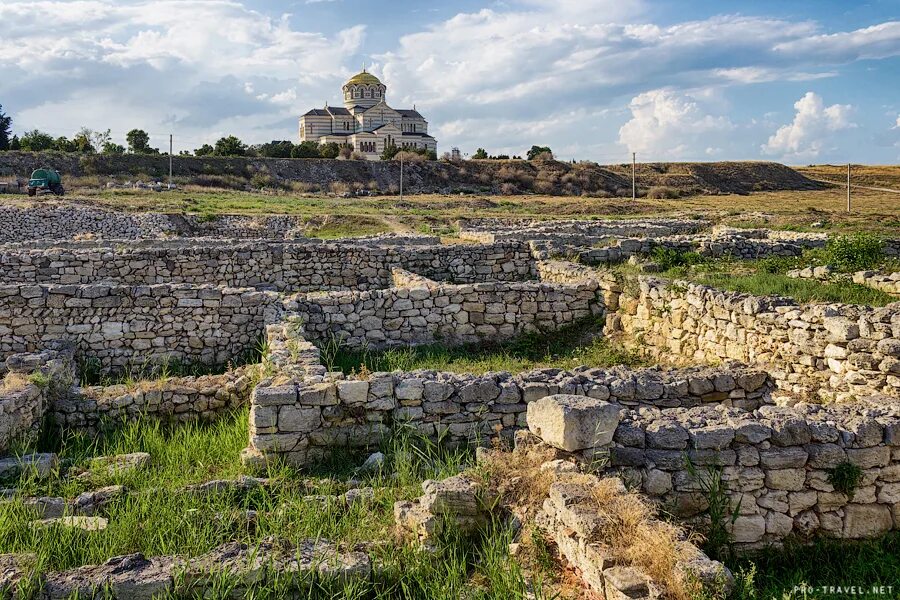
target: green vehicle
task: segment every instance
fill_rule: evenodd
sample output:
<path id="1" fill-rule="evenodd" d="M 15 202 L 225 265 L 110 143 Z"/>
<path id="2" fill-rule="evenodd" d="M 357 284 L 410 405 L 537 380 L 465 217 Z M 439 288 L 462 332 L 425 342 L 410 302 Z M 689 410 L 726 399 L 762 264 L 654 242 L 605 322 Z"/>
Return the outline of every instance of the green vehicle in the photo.
<path id="1" fill-rule="evenodd" d="M 64 189 L 61 182 L 61 178 L 58 172 L 47 167 L 34 170 L 29 180 L 27 191 L 29 196 L 34 196 L 40 192 L 49 191 L 56 195 L 60 196 L 64 195 Z"/>

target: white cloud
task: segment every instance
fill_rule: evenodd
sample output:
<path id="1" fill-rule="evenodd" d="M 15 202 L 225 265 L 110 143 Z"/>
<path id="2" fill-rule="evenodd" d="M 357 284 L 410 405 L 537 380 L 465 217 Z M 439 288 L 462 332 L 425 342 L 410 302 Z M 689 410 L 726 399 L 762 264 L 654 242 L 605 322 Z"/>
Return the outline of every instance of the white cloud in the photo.
<path id="1" fill-rule="evenodd" d="M 364 25 L 350 25 L 332 35 L 293 29 L 288 15 L 268 16 L 233 0 L 125 1 L 80 0 L 75 2 L 3 0 L 0 4 L 3 42 L 0 46 L 0 96 L 15 99 L 16 127 L 42 127 L 57 135 L 71 135 L 81 124 L 96 128 L 141 127 L 152 132 L 176 129 L 183 139 L 193 136 L 206 139 L 230 123 L 241 123 L 237 134 L 258 142 L 271 136 L 293 137 L 296 125 L 282 131 L 284 121 L 294 120 L 301 110 L 333 95 L 350 71 L 344 64 L 358 53 L 366 35 Z"/>
<path id="2" fill-rule="evenodd" d="M 808 92 L 793 105 L 796 111 L 793 121 L 780 127 L 762 147 L 763 152 L 785 158 L 814 158 L 820 156 L 824 151 L 833 149 L 832 145 L 835 141 L 832 134 L 857 126 L 850 119 L 854 108 L 850 105 L 834 104 L 826 107 L 822 98 L 814 92 Z"/>
<path id="3" fill-rule="evenodd" d="M 667 88 L 642 93 L 632 99 L 629 105 L 632 117 L 619 129 L 619 143 L 627 147 L 629 151 L 645 156 L 644 160 L 696 158 L 701 155 L 715 156 L 723 152 L 721 147 L 708 145 L 714 140 L 724 144 L 728 133 L 736 127 L 728 118 L 707 113 L 694 96 L 679 94 Z"/>

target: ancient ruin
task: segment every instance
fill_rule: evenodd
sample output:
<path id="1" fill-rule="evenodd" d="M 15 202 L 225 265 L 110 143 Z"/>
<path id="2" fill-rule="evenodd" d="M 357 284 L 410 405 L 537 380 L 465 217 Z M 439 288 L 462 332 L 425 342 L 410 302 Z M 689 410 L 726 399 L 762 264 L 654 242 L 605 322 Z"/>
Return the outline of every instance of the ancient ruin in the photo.
<path id="1" fill-rule="evenodd" d="M 0 452 L 43 425 L 92 432 L 106 423 L 151 415 L 167 421 L 210 421 L 237 407 L 249 407 L 249 439 L 242 459 L 251 466 L 279 461 L 310 468 L 339 448 L 373 447 L 399 422 L 444 443 L 490 445 L 492 439 L 540 444 L 557 455 L 557 478 L 537 519 L 589 587 L 610 597 L 651 598 L 655 584 L 649 576 L 603 554 L 595 506 L 584 504 L 604 478 L 615 477 L 702 530 L 704 473 L 717 469 L 738 514 L 728 526 L 740 551 L 823 535 L 857 540 L 900 528 L 900 305 L 801 304 L 787 298 L 760 297 L 655 277 L 645 258 L 657 248 L 739 259 L 791 256 L 825 245 L 825 234 L 715 228 L 702 219 L 564 221 L 551 223 L 469 222 L 461 225 L 462 244 L 445 244 L 430 236 L 387 236 L 329 241 L 293 236 L 296 225 L 289 217 L 229 217 L 203 222 L 187 217 L 57 207 L 0 211 L 0 358 L 5 381 L 0 394 Z M 584 367 L 475 375 L 433 371 L 336 373 L 321 355 L 328 343 L 359 350 L 514 339 L 522 334 L 556 332 L 589 319 L 605 322 L 602 333 L 659 360 L 662 366 L 641 369 Z M 171 588 L 176 567 L 187 573 L 189 586 L 206 586 L 207 562 L 249 578 L 263 568 L 341 578 L 374 576 L 366 553 L 318 541 L 296 554 L 273 540 L 262 557 L 237 544 L 185 563 L 177 557 L 130 556 L 45 577 L 45 591 L 52 599 L 100 584 L 112 585 L 119 597 Z M 425 482 L 423 499 L 396 507 L 397 520 L 420 540 L 433 536 L 442 516 L 470 527 L 487 518 L 474 482 Z M 166 378 L 145 384 L 81 386 L 75 372 L 87 365 L 106 376 L 134 368 L 154 373 L 171 361 L 220 366 L 218 374 Z M 92 517 L 107 496 L 96 494 L 64 509 L 64 500 L 40 500 L 41 519 Z M 731 574 L 694 547 L 684 567 L 711 585 Z M 25 468 L 52 468 L 53 457 L 32 455 L 0 460 L 0 477 Z M 856 273 L 852 281 L 897 294 L 898 274 Z M 631 281 L 618 279 L 605 266 L 630 261 L 647 267 Z M 15 582 L 19 559 L 0 555 L 0 583 Z M 859 472 L 852 488 L 841 488 L 830 474 L 847 464 Z M 255 381 L 242 364 L 265 362 L 265 376 Z M 900 240 L 886 241 L 885 254 L 900 256 Z M 825 279 L 830 273 L 809 271 L 796 277 Z"/>

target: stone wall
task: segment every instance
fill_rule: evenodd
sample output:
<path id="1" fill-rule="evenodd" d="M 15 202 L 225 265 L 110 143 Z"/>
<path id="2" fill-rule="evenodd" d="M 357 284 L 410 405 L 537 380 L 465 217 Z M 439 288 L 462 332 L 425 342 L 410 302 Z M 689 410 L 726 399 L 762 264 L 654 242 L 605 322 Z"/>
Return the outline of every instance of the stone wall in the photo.
<path id="1" fill-rule="evenodd" d="M 464 239 L 484 243 L 493 243 L 506 240 L 542 240 L 565 244 L 588 245 L 615 237 L 658 237 L 697 232 L 709 226 L 707 221 L 686 219 L 664 219 L 642 220 L 637 219 L 520 221 L 498 220 L 481 219 L 464 221 L 458 237 Z"/>
<path id="2" fill-rule="evenodd" d="M 799 304 L 789 298 L 752 296 L 684 282 L 668 282 L 641 276 L 638 290 L 620 295 L 620 311 L 607 322 L 624 335 L 625 340 L 656 356 L 703 362 L 731 359 L 754 364 L 767 365 L 781 388 L 800 396 L 821 396 L 846 400 L 876 392 L 900 397 L 900 305 L 894 304 L 881 308 L 831 304 Z"/>
<path id="3" fill-rule="evenodd" d="M 407 422 L 428 437 L 442 436 L 455 443 L 483 441 L 494 435 L 510 436 L 516 429 L 524 427 L 527 404 L 549 395 L 565 393 L 618 402 L 624 406 L 689 407 L 715 403 L 754 409 L 768 402 L 771 383 L 763 371 L 733 367 L 722 369 L 696 368 L 673 371 L 650 369 L 635 371 L 622 368 L 567 371 L 544 369 L 519 374 L 491 373 L 479 376 L 428 371 L 375 373 L 362 380 L 335 378 L 336 374 L 327 374 L 296 329 L 281 326 L 270 328 L 270 345 L 277 349 L 275 360 L 282 381 L 285 374 L 294 377 L 288 382 L 266 379 L 255 388 L 251 400 L 249 453 L 264 456 L 282 456 L 295 464 L 308 464 L 320 459 L 337 446 L 376 446 L 395 423 Z M 292 352 L 299 367 L 294 371 L 282 369 Z"/>
<path id="4" fill-rule="evenodd" d="M 96 432 L 104 423 L 116 425 L 143 418 L 152 418 L 167 422 L 210 421 L 225 413 L 248 403 L 253 381 L 246 368 L 239 368 L 220 375 L 179 377 L 142 382 L 134 386 L 118 385 L 75 388 L 69 393 L 51 403 L 48 409 L 54 424 L 68 431 Z"/>
<path id="5" fill-rule="evenodd" d="M 384 288 L 392 285 L 391 269 L 397 267 L 438 280 L 466 283 L 494 280 L 521 280 L 534 278 L 533 260 L 527 246 L 516 242 L 477 246 L 445 245 L 416 245 L 406 246 L 359 244 L 354 240 L 335 243 L 218 240 L 214 243 L 200 243 L 193 240 L 182 243 L 169 242 L 161 247 L 133 247 L 129 244 L 101 247 L 32 249 L 10 248 L 0 249 L 0 281 L 59 284 L 86 284 L 112 280 L 121 285 L 186 284 L 215 284 L 233 287 L 257 287 L 293 292 L 350 289 L 362 290 Z"/>
<path id="6" fill-rule="evenodd" d="M 47 406 L 56 400 L 62 388 L 67 388 L 72 379 L 72 350 L 59 345 L 54 345 L 59 349 L 48 349 L 38 353 L 18 354 L 8 357 L 4 364 L 5 377 L 0 382 L 0 454 L 6 452 L 12 444 L 38 432 L 43 423 L 43 419 Z"/>
<path id="7" fill-rule="evenodd" d="M 314 293 L 296 296 L 285 302 L 285 309 L 302 320 L 304 334 L 311 342 L 326 342 L 336 338 L 351 348 L 379 348 L 393 346 L 442 342 L 456 344 L 507 339 L 523 333 L 539 331 L 553 331 L 593 315 L 602 316 L 605 310 L 595 281 L 571 285 L 536 283 L 482 283 L 470 285 L 441 285 L 411 288 L 391 288 L 384 290 Z"/>
<path id="8" fill-rule="evenodd" d="M 162 284 L 145 286 L 13 284 L 0 286 L 0 357 L 5 358 L 14 353 L 39 351 L 55 340 L 66 340 L 75 344 L 77 357 L 97 359 L 104 370 L 112 370 L 170 359 L 211 364 L 222 364 L 242 357 L 255 346 L 264 333 L 265 322 L 275 319 L 279 311 L 276 293 L 246 289 Z"/>
<path id="9" fill-rule="evenodd" d="M 610 465 L 681 519 L 698 518 L 708 505 L 700 484 L 719 469 L 733 508 L 740 514 L 730 528 L 739 549 L 760 548 L 791 536 L 806 540 L 817 534 L 846 538 L 873 537 L 900 527 L 900 410 L 895 399 L 881 397 L 850 404 L 799 404 L 793 407 L 764 406 L 753 412 L 719 406 L 704 406 L 692 409 L 624 410 L 610 449 Z M 845 462 L 857 466 L 861 476 L 853 490 L 838 491 L 830 473 Z M 687 468 L 688 459 L 695 467 Z"/>

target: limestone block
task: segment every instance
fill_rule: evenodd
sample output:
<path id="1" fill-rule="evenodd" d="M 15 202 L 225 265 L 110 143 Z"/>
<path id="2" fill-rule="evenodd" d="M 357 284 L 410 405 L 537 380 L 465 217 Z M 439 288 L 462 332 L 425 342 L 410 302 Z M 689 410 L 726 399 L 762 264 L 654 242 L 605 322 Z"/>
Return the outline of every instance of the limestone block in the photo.
<path id="1" fill-rule="evenodd" d="M 584 396 L 564 395 L 553 395 L 528 403 L 527 418 L 529 430 L 552 446 L 568 451 L 574 451 L 607 446 L 611 442 L 620 418 L 620 406 Z"/>

